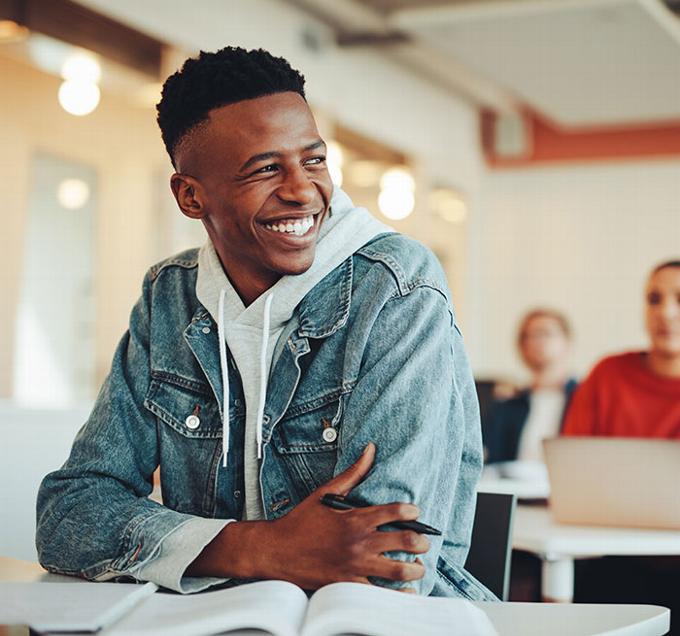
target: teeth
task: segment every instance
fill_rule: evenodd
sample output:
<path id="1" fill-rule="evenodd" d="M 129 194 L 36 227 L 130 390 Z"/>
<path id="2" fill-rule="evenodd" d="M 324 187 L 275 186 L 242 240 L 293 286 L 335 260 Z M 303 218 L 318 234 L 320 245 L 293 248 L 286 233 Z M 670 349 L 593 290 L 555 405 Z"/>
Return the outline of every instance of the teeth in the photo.
<path id="1" fill-rule="evenodd" d="M 264 224 L 269 229 L 278 232 L 293 234 L 297 236 L 303 236 L 314 224 L 313 216 L 310 216 L 303 219 L 283 221 L 272 224 Z"/>

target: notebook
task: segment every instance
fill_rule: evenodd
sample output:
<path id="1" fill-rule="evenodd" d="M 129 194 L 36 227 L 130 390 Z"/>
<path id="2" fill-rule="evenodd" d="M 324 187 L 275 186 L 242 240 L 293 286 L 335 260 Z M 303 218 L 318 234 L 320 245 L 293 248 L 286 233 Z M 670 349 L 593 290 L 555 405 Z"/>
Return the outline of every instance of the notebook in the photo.
<path id="1" fill-rule="evenodd" d="M 498 636 L 485 613 L 468 601 L 461 599 L 422 597 L 357 583 L 338 583 L 322 587 L 309 599 L 303 590 L 291 583 L 280 581 L 262 581 L 231 588 L 184 596 L 158 592 L 146 598 L 115 624 L 98 632 L 98 636 L 211 636 L 217 634 L 242 633 L 241 630 L 257 630 L 273 636 L 337 636 L 343 634 L 353 634 L 369 636 L 443 636 Z M 70 610 L 59 617 L 61 624 L 81 625 L 96 623 L 90 604 L 101 586 L 102 597 L 112 593 L 116 584 L 94 583 L 63 584 L 60 591 L 57 583 L 35 583 L 25 585 L 42 586 L 41 595 L 45 604 L 70 588 Z M 81 610 L 88 614 L 87 621 L 78 616 L 78 604 L 75 597 L 80 592 L 82 596 Z M 24 618 L 20 623 L 32 623 Z"/>
<path id="2" fill-rule="evenodd" d="M 544 452 L 550 480 L 550 507 L 556 521 L 563 523 L 649 528 L 680 529 L 680 440 L 602 437 L 563 437 L 544 440 Z"/>

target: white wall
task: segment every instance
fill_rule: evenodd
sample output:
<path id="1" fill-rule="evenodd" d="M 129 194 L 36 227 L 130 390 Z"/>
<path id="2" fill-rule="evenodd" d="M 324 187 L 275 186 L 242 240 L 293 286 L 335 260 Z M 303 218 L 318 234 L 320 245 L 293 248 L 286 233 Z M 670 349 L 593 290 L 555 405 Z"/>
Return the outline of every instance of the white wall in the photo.
<path id="1" fill-rule="evenodd" d="M 97 385 L 108 371 L 114 347 L 126 327 L 131 306 L 140 294 L 142 276 L 154 258 L 155 204 L 154 177 L 167 160 L 151 109 L 135 108 L 118 96 L 104 91 L 99 106 L 91 115 L 81 118 L 69 115 L 59 105 L 56 97 L 60 80 L 23 64 L 0 56 L 0 74 L 5 88 L 0 101 L 0 167 L 2 171 L 3 225 L 0 234 L 0 248 L 4 261 L 0 284 L 0 397 L 11 397 L 16 315 L 30 196 L 33 157 L 39 151 L 87 166 L 97 173 L 94 261 L 95 300 L 97 320 L 95 338 L 96 346 Z M 168 187 L 164 197 L 172 198 Z"/>
<path id="2" fill-rule="evenodd" d="M 659 261 L 680 257 L 680 160 L 666 161 L 622 162 L 488 171 L 483 181 L 482 213 L 470 249 L 476 251 L 469 294 L 474 297 L 474 318 L 468 335 L 477 374 L 521 376 L 522 370 L 513 345 L 517 320 L 527 308 L 537 305 L 551 305 L 564 311 L 573 322 L 576 338 L 573 363 L 575 370 L 582 374 L 602 355 L 619 350 L 647 346 L 643 323 L 643 287 L 648 270 Z"/>

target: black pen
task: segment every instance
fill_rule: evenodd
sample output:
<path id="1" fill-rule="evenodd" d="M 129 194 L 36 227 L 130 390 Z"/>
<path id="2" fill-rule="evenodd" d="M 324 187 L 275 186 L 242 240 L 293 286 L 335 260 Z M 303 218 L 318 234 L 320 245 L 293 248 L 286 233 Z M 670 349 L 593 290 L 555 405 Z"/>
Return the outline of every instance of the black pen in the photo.
<path id="1" fill-rule="evenodd" d="M 371 504 L 349 499 L 343 495 L 333 494 L 326 494 L 321 497 L 321 503 L 326 506 L 338 510 L 351 510 L 357 508 L 370 506 Z M 407 520 L 396 520 L 386 524 L 398 529 L 411 530 L 421 534 L 433 535 L 440 536 L 442 532 L 432 527 L 417 521 Z"/>

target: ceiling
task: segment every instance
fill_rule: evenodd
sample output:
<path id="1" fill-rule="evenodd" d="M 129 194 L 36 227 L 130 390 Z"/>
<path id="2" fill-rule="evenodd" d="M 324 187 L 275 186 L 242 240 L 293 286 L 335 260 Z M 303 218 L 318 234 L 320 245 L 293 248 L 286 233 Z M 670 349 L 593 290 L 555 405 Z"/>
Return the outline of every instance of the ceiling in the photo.
<path id="1" fill-rule="evenodd" d="M 673 11 L 680 3 L 657 0 L 285 0 L 333 26 L 340 47 L 372 47 L 415 72 L 486 107 L 502 112 L 528 107 L 557 125 L 569 129 L 580 129 L 652 124 L 680 120 L 680 19 Z"/>

